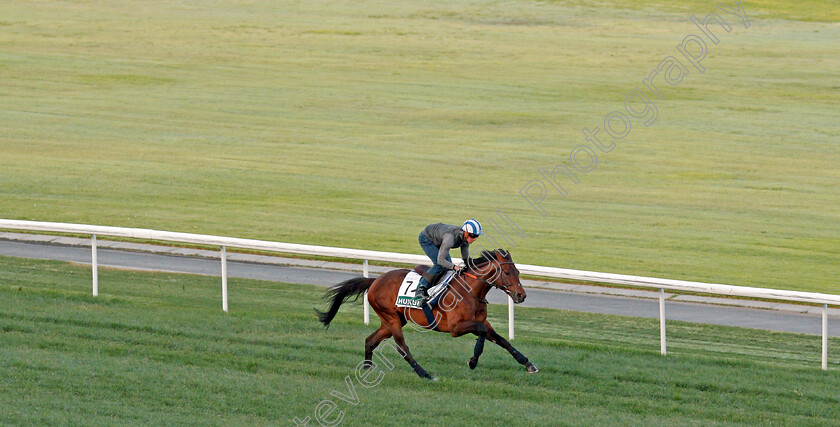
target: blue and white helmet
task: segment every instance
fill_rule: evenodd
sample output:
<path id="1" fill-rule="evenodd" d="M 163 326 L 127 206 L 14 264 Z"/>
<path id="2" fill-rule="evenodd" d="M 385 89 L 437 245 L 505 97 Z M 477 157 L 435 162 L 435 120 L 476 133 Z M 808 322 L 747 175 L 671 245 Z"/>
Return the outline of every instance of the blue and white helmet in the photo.
<path id="1" fill-rule="evenodd" d="M 481 225 L 477 220 L 473 219 L 469 219 L 463 223 L 461 228 L 462 230 L 475 235 L 482 235 L 482 229 Z"/>

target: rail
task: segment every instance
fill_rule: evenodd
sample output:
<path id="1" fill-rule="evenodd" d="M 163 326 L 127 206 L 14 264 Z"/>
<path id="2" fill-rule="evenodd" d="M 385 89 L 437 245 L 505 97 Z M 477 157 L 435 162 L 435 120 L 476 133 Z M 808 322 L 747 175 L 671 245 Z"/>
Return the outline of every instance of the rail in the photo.
<path id="1" fill-rule="evenodd" d="M 428 263 L 426 256 L 410 254 L 298 244 L 146 229 L 33 221 L 0 219 L 0 229 L 10 229 L 45 232 L 91 235 L 92 291 L 94 296 L 98 296 L 97 235 L 104 236 L 175 242 L 219 246 L 222 278 L 222 310 L 228 312 L 227 283 L 227 263 L 226 248 L 231 247 L 245 249 L 306 255 L 312 255 L 361 260 L 364 276 L 368 278 L 368 261 L 381 261 L 412 264 Z M 522 264 L 517 264 L 520 273 L 544 277 L 636 286 L 659 289 L 660 328 L 660 351 L 662 355 L 667 354 L 665 320 L 665 289 L 690 292 L 789 301 L 822 305 L 822 369 L 827 371 L 827 358 L 828 338 L 827 315 L 828 305 L 840 305 L 840 295 L 738 286 L 595 272 Z M 514 338 L 514 314 L 513 301 L 508 298 L 509 314 L 508 329 L 510 340 Z M 365 294 L 364 309 L 364 323 L 369 324 L 369 305 Z"/>

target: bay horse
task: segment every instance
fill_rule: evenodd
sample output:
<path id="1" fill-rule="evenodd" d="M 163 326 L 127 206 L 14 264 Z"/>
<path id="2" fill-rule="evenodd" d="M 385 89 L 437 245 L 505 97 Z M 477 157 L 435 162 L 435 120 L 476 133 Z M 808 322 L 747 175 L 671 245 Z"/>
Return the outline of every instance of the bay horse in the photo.
<path id="1" fill-rule="evenodd" d="M 372 352 L 384 340 L 393 336 L 400 354 L 421 378 L 434 379 L 413 358 L 405 342 L 402 328 L 409 321 L 420 327 L 450 333 L 454 338 L 471 333 L 477 336 L 474 354 L 468 361 L 469 369 L 475 369 L 487 339 L 507 350 L 530 373 L 538 372 L 537 367 L 494 330 L 487 320 L 487 294 L 493 287 L 497 287 L 511 297 L 516 304 L 525 300 L 526 293 L 520 282 L 519 273 L 512 260 L 510 254 L 502 249 L 483 251 L 481 257 L 467 260 L 467 266 L 452 279 L 448 287 L 428 316 L 421 309 L 396 307 L 396 301 L 400 286 L 410 270 L 406 269 L 391 270 L 376 278 L 354 278 L 335 285 L 324 296 L 330 302 L 327 313 L 316 310 L 320 322 L 328 328 L 342 303 L 354 295 L 357 299 L 367 291 L 370 305 L 381 319 L 381 326 L 365 340 L 365 368 L 372 367 Z M 421 274 L 430 267 L 418 265 L 414 270 Z"/>

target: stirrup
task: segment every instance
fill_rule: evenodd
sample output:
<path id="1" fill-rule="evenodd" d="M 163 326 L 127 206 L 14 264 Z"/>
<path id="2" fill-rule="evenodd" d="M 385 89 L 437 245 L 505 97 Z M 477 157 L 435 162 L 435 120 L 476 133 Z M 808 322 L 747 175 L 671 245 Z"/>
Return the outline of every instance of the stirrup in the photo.
<path id="1" fill-rule="evenodd" d="M 428 293 L 426 288 L 418 287 L 415 293 L 415 298 L 419 298 L 424 302 L 428 300 L 429 298 Z"/>

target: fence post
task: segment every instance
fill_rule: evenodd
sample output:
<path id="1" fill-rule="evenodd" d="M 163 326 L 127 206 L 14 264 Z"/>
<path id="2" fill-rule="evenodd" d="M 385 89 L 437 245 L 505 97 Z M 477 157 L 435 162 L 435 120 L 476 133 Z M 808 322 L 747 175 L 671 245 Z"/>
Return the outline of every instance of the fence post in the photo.
<path id="1" fill-rule="evenodd" d="M 826 371 L 828 367 L 827 363 L 828 343 L 828 327 L 827 310 L 828 312 L 827 304 L 823 304 L 822 319 L 822 369 Z"/>
<path id="2" fill-rule="evenodd" d="M 94 233 L 91 238 L 92 262 L 92 294 L 94 297 L 98 296 L 98 266 L 97 247 L 97 243 L 96 236 Z"/>
<path id="3" fill-rule="evenodd" d="M 664 307 L 665 303 L 665 295 L 664 288 L 660 288 L 659 303 L 660 330 L 660 351 L 662 355 L 667 355 L 666 344 L 666 330 L 665 311 Z"/>
<path id="4" fill-rule="evenodd" d="M 509 312 L 508 317 L 509 327 L 509 331 L 508 335 L 511 342 L 514 338 L 514 304 L 513 300 L 509 295 L 508 300 L 508 304 Z"/>
<path id="5" fill-rule="evenodd" d="M 364 308 L 364 323 L 365 325 L 369 324 L 370 320 L 370 316 L 369 314 L 370 308 L 368 300 L 368 293 L 369 292 L 365 291 L 364 296 L 364 300 L 363 304 Z M 363 276 L 368 279 L 369 276 L 369 269 L 368 260 L 364 259 L 363 262 Z"/>
<path id="6" fill-rule="evenodd" d="M 221 260 L 222 290 L 222 307 L 224 312 L 228 312 L 228 301 L 227 278 L 227 269 L 226 254 L 226 250 L 225 246 L 221 246 L 221 251 L 220 256 Z"/>

